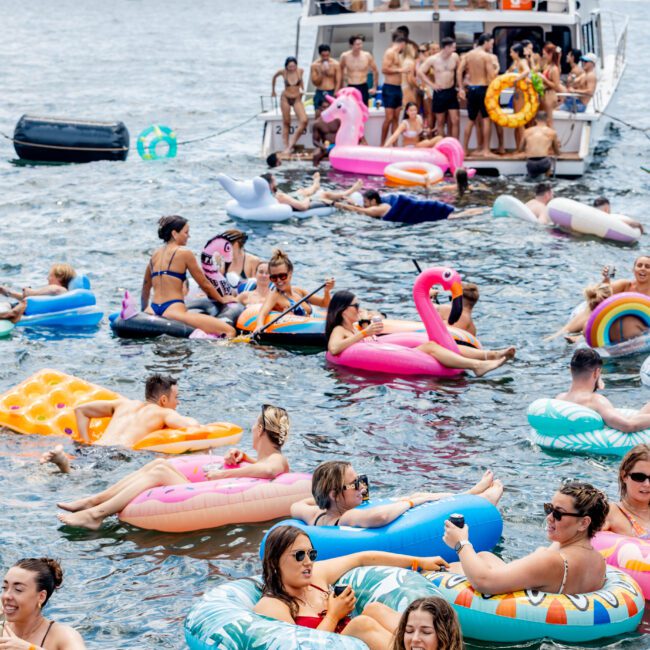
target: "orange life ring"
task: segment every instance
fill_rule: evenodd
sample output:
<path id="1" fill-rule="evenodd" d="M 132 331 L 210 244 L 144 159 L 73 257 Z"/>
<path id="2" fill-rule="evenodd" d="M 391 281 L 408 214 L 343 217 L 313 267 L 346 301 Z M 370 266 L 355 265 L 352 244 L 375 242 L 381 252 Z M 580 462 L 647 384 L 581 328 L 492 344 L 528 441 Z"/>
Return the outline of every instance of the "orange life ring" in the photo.
<path id="1" fill-rule="evenodd" d="M 499 100 L 502 91 L 515 85 L 516 73 L 506 73 L 495 78 L 489 85 L 485 99 L 485 105 L 490 119 L 502 127 L 515 128 L 523 126 L 532 120 L 537 113 L 539 106 L 539 97 L 530 80 L 526 78 L 517 82 L 517 87 L 524 95 L 525 102 L 522 110 L 514 113 L 506 113 L 500 105 Z"/>
<path id="2" fill-rule="evenodd" d="M 419 161 L 406 161 L 389 164 L 384 171 L 384 175 L 389 185 L 404 186 L 422 186 L 434 184 L 441 181 L 444 175 L 443 171 L 438 166 L 427 162 Z"/>

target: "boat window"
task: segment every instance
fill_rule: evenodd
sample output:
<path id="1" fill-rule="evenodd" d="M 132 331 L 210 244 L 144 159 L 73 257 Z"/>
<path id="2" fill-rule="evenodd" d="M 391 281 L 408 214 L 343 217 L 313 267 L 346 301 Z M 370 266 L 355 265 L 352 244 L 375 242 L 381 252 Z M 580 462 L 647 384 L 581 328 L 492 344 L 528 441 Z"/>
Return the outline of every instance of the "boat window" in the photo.
<path id="1" fill-rule="evenodd" d="M 481 21 L 458 21 L 454 22 L 440 22 L 440 40 L 445 37 L 450 37 L 455 38 L 457 45 L 457 50 L 459 55 L 472 49 L 477 39 L 484 32 L 484 23 Z"/>
<path id="2" fill-rule="evenodd" d="M 509 53 L 511 47 L 514 43 L 529 39 L 534 45 L 535 51 L 539 53 L 544 44 L 544 35 L 543 28 L 539 26 L 523 26 L 496 27 L 493 31 L 494 41 L 494 52 L 497 56 L 499 61 L 501 73 L 505 72 L 512 62 Z"/>

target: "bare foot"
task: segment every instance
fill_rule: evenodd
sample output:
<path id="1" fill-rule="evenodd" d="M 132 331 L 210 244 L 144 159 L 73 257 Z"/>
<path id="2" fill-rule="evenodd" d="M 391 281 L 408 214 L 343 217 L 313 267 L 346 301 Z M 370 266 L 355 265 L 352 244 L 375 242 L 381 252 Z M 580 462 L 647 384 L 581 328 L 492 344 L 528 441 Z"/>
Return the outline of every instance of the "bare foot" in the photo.
<path id="1" fill-rule="evenodd" d="M 88 509 L 83 511 L 66 514 L 60 514 L 56 516 L 62 523 L 69 526 L 86 528 L 92 530 L 97 530 L 100 528 L 103 518 L 97 518 L 92 515 Z"/>
<path id="2" fill-rule="evenodd" d="M 292 147 L 286 147 L 282 152 L 283 156 L 284 155 L 290 156 L 292 151 Z"/>
<path id="3" fill-rule="evenodd" d="M 497 351 L 499 355 L 506 359 L 515 359 L 516 349 L 513 345 L 505 349 Z"/>
<path id="4" fill-rule="evenodd" d="M 350 189 L 350 192 L 355 192 L 360 191 L 363 187 L 363 183 L 359 178 L 353 185 Z"/>
<path id="5" fill-rule="evenodd" d="M 491 371 L 496 369 L 502 365 L 506 362 L 506 358 L 504 357 L 498 359 L 483 361 L 478 361 L 475 369 L 474 370 L 476 376 L 481 377 Z"/>
<path id="6" fill-rule="evenodd" d="M 63 502 L 57 503 L 57 507 L 61 509 L 65 510 L 69 512 L 76 512 L 87 509 L 93 507 L 92 497 L 88 497 L 67 503 Z"/>
<path id="7" fill-rule="evenodd" d="M 468 492 L 472 494 L 481 494 L 493 485 L 494 481 L 494 476 L 492 470 L 487 470 L 484 474 L 479 482 L 472 488 Z"/>
<path id="8" fill-rule="evenodd" d="M 497 479 L 498 480 L 494 480 L 493 485 L 478 496 L 480 496 L 487 499 L 496 506 L 501 497 L 503 493 L 504 489 L 503 485 L 501 481 Z"/>
<path id="9" fill-rule="evenodd" d="M 71 466 L 69 459 L 65 453 L 61 444 L 57 445 L 51 450 L 41 455 L 40 462 L 42 464 L 51 463 L 57 466 L 62 473 L 69 473 Z"/>

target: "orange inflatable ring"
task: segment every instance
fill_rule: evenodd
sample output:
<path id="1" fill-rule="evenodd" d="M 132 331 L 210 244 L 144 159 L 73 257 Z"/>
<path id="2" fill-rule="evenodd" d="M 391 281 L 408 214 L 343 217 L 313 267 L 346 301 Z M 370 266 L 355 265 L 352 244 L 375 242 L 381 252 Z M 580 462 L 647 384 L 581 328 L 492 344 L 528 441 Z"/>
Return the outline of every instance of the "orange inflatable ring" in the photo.
<path id="1" fill-rule="evenodd" d="M 384 169 L 384 175 L 389 185 L 404 186 L 422 186 L 434 184 L 442 180 L 444 173 L 438 166 L 427 162 L 409 161 L 403 161 L 390 164 Z"/>
<path id="2" fill-rule="evenodd" d="M 500 105 L 499 100 L 502 91 L 515 85 L 516 74 L 508 73 L 496 77 L 489 85 L 485 99 L 485 105 L 490 119 L 498 125 L 509 128 L 515 128 L 524 126 L 536 116 L 539 106 L 539 97 L 530 80 L 526 78 L 517 82 L 517 89 L 523 93 L 525 101 L 523 110 L 513 113 L 506 113 Z"/>

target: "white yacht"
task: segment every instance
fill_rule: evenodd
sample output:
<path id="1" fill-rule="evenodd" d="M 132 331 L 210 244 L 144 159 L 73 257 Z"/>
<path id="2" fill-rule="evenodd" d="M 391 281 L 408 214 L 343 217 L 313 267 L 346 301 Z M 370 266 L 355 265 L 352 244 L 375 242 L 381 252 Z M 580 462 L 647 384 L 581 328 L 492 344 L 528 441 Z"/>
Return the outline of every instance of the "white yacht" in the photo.
<path id="1" fill-rule="evenodd" d="M 317 28 L 312 60 L 300 62 L 308 82 L 310 63 L 318 57 L 317 48 L 322 42 L 330 45 L 333 57 L 338 59 L 343 51 L 349 49 L 348 38 L 358 33 L 365 37 L 364 49 L 371 51 L 380 69 L 383 52 L 390 46 L 393 29 L 404 24 L 410 29 L 410 39 L 418 43 L 436 41 L 450 35 L 456 39 L 458 52 L 462 53 L 472 48 L 475 39 L 484 31 L 494 35 L 494 52 L 498 58 L 503 73 L 509 65 L 509 52 L 511 44 L 528 39 L 537 45 L 537 52 L 549 40 L 562 49 L 562 72 L 567 74 L 566 53 L 572 48 L 579 48 L 584 53 L 594 53 L 598 58 L 598 82 L 595 94 L 583 113 L 555 110 L 553 118 L 562 152 L 557 161 L 555 172 L 558 176 L 581 176 L 588 167 L 596 144 L 608 121 L 606 114 L 625 68 L 627 17 L 601 9 L 599 0 L 492 0 L 488 1 L 456 0 L 454 9 L 449 9 L 448 0 L 439 0 L 439 11 L 434 11 L 431 0 L 316 0 L 304 0 L 302 14 L 298 20 L 296 35 L 296 52 L 299 48 L 301 27 Z M 513 129 L 505 129 L 507 155 L 485 158 L 467 158 L 468 165 L 484 173 L 512 175 L 525 173 L 525 161 L 514 155 L 515 144 Z M 282 119 L 277 102 L 263 96 L 260 118 L 264 123 L 262 154 L 282 150 Z M 366 138 L 369 144 L 379 145 L 384 112 L 381 106 L 371 107 L 366 129 Z M 312 147 L 310 127 L 299 141 L 298 146 L 308 150 Z M 467 122 L 467 110 L 461 109 L 461 137 Z M 311 83 L 306 98 L 308 116 L 313 120 L 313 110 L 308 100 Z M 491 148 L 496 149 L 496 132 L 492 129 Z M 488 9 L 470 9 L 473 5 L 486 5 Z M 469 146 L 470 150 L 476 146 L 474 133 Z"/>

